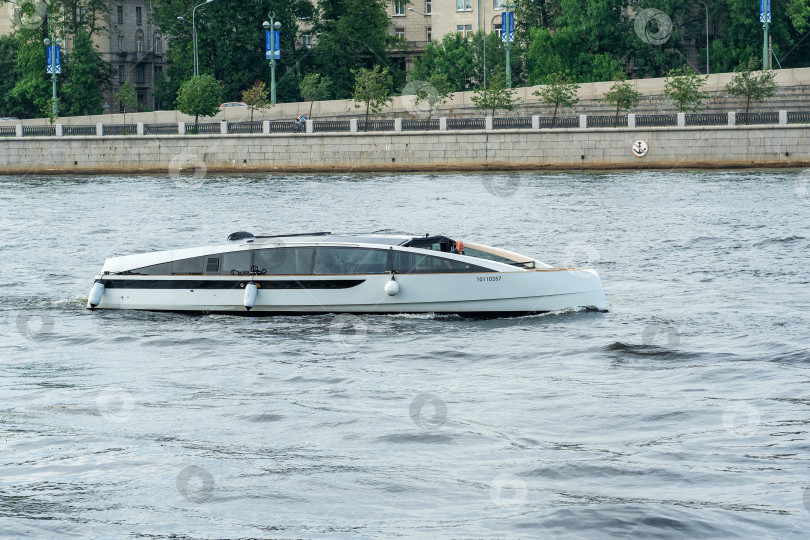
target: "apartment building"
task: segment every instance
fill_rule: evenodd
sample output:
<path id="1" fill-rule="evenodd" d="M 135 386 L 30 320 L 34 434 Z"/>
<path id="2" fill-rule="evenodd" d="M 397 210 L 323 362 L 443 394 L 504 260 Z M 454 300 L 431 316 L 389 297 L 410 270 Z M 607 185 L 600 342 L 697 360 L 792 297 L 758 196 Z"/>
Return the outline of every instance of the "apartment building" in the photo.
<path id="1" fill-rule="evenodd" d="M 479 30 L 498 33 L 500 36 L 502 5 L 505 0 L 413 0 L 408 4 L 401 0 L 391 0 L 388 11 L 391 22 L 390 32 L 406 40 L 409 48 L 404 54 L 407 69 L 411 67 L 414 59 L 422 54 L 428 41 L 435 39 L 439 40 L 448 33 L 456 32 L 466 36 Z"/>
<path id="2" fill-rule="evenodd" d="M 105 112 L 120 112 L 120 107 L 116 102 L 116 96 L 121 86 L 126 82 L 130 82 L 135 87 L 138 107 L 143 110 L 155 110 L 161 108 L 161 104 L 155 102 L 155 81 L 164 68 L 164 59 L 166 39 L 151 21 L 152 4 L 146 0 L 114 0 L 109 2 L 108 16 L 103 22 L 101 31 L 94 35 L 94 41 L 103 58 L 114 66 L 114 74 L 111 91 L 105 96 Z M 8 34 L 13 31 L 15 18 L 19 23 L 21 0 L 17 0 L 0 7 L 0 35 Z M 69 38 L 63 46 L 64 54 L 69 54 L 73 44 Z M 28 25 L 37 25 L 39 21 L 34 17 L 23 22 Z M 86 14 L 83 10 L 74 15 L 80 18 Z M 60 13 L 57 18 L 57 25 L 65 15 Z M 45 15 L 44 8 L 41 13 L 37 10 L 37 15 Z"/>
<path id="3" fill-rule="evenodd" d="M 155 84 L 165 66 L 165 47 L 167 40 L 151 21 L 152 4 L 145 0 L 112 0 L 110 4 L 108 32 L 96 39 L 102 54 L 115 67 L 115 73 L 112 91 L 106 99 L 111 111 L 120 111 L 114 97 L 125 82 L 130 82 L 135 88 L 138 107 L 145 110 L 160 110 L 164 104 L 157 103 L 155 97 Z"/>

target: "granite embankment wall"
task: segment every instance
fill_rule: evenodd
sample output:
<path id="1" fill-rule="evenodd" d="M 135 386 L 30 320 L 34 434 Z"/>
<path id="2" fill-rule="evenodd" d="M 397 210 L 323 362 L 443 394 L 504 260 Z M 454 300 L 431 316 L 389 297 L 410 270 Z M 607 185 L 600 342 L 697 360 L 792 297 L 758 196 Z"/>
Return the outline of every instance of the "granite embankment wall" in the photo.
<path id="1" fill-rule="evenodd" d="M 762 112 L 783 110 L 798 111 L 810 111 L 810 68 L 776 70 L 777 95 L 761 103 L 752 103 L 751 112 Z M 305 112 L 315 119 L 323 120 L 363 118 L 364 108 L 357 109 L 351 99 L 313 102 L 283 103 L 269 109 L 256 111 L 254 120 L 291 120 Z M 60 118 L 60 122 L 66 125 L 144 123 L 194 122 L 194 118 L 175 111 L 158 111 L 154 112 L 103 115 Z M 661 78 L 630 80 L 631 84 L 642 94 L 639 104 L 631 112 L 639 114 L 677 113 L 671 101 L 662 94 L 667 79 Z M 745 100 L 729 95 L 724 86 L 733 78 L 731 73 L 710 74 L 703 89 L 709 93 L 705 113 L 745 112 Z M 579 105 L 560 114 L 612 114 L 611 105 L 601 102 L 604 92 L 610 88 L 612 82 L 582 83 L 578 92 Z M 451 95 L 448 100 L 433 111 L 432 117 L 478 117 L 482 114 L 472 103 L 473 92 L 458 92 Z M 393 96 L 391 105 L 372 118 L 427 118 L 429 110 L 425 104 L 415 104 L 413 95 Z M 542 86 L 516 88 L 515 93 L 521 104 L 513 112 L 499 114 L 512 117 L 551 114 L 553 109 L 540 104 L 532 94 Z M 199 119 L 205 122 L 227 120 L 233 122 L 250 120 L 250 112 L 245 107 L 227 108 L 211 118 Z M 0 126 L 17 124 L 34 125 L 48 124 L 48 119 L 32 119 L 22 121 L 0 122 Z"/>
<path id="2" fill-rule="evenodd" d="M 810 166 L 810 125 L 641 128 L 620 128 L 492 130 L 424 132 L 332 133 L 179 136 L 175 135 L 143 136 L 0 138 L 0 173 L 34 174 L 45 173 L 117 173 L 148 172 L 175 175 L 185 173 L 268 171 L 289 172 L 322 171 L 382 171 L 598 169 L 637 169 L 764 167 L 772 166 L 795 167 Z M 645 157 L 633 157 L 632 148 L 637 139 L 645 140 L 649 148 Z"/>

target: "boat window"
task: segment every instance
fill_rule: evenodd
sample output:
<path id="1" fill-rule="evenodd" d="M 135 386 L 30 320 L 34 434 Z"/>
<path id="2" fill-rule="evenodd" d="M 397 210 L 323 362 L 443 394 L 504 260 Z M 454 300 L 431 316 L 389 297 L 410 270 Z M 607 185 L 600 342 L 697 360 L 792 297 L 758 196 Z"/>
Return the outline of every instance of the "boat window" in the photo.
<path id="1" fill-rule="evenodd" d="M 246 273 L 250 272 L 252 261 L 252 253 L 248 250 L 243 250 L 237 251 L 223 253 L 222 256 L 220 274 Z"/>
<path id="2" fill-rule="evenodd" d="M 268 275 L 294 275 L 311 274 L 315 248 L 274 248 L 272 249 L 263 249 L 254 251 L 254 264 L 261 270 L 265 270 Z"/>
<path id="3" fill-rule="evenodd" d="M 162 263 L 145 267 L 140 268 L 131 270 L 130 273 L 134 274 L 149 275 L 171 275 L 172 262 L 167 263 Z"/>
<path id="4" fill-rule="evenodd" d="M 214 275 L 218 275 L 220 272 L 220 255 L 215 255 L 213 256 L 205 256 L 205 274 Z"/>
<path id="5" fill-rule="evenodd" d="M 388 251 L 383 249 L 352 248 L 334 247 L 319 247 L 316 251 L 314 270 L 314 274 L 381 274 L 387 272 Z"/>
<path id="6" fill-rule="evenodd" d="M 203 257 L 194 257 L 191 258 L 176 260 L 172 262 L 172 274 L 202 274 L 203 262 Z"/>
<path id="7" fill-rule="evenodd" d="M 454 273 L 477 272 L 495 272 L 494 270 L 467 263 L 429 255 L 405 252 L 396 252 L 394 259 L 394 268 L 397 272 L 402 274 L 417 273 Z"/>
<path id="8" fill-rule="evenodd" d="M 464 255 L 502 263 L 507 264 L 513 264 L 517 261 L 510 259 L 506 258 L 492 253 L 490 253 L 465 246 L 464 251 Z"/>

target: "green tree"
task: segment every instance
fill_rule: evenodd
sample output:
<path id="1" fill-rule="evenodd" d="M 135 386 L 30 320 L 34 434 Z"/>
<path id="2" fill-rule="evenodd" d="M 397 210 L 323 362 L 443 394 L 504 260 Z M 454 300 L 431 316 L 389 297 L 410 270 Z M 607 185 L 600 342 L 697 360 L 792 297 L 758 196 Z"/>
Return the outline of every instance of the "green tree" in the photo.
<path id="1" fill-rule="evenodd" d="M 265 31 L 261 25 L 270 10 L 276 14 L 275 21 L 281 22 L 280 37 L 280 59 L 276 61 L 277 97 L 279 102 L 298 100 L 297 63 L 301 61 L 302 51 L 296 49 L 298 30 L 298 17 L 311 17 L 313 8 L 307 0 L 218 0 L 197 9 L 196 20 L 200 74 L 208 73 L 223 83 L 222 93 L 224 101 L 238 101 L 243 90 L 250 87 L 256 80 L 264 80 L 269 87 L 270 81 L 269 63 L 265 56 Z M 177 19 L 178 15 L 191 22 L 192 7 L 203 0 L 158 0 L 154 5 L 152 19 L 169 39 L 165 57 L 168 65 L 158 84 L 157 100 L 166 103 L 173 103 L 181 85 L 193 75 L 193 54 L 192 25 Z"/>
<path id="2" fill-rule="evenodd" d="M 355 108 L 360 108 L 361 104 L 365 104 L 365 119 L 367 127 L 369 117 L 369 112 L 377 113 L 390 104 L 392 100 L 391 96 L 392 78 L 386 67 L 381 70 L 378 65 L 371 69 L 361 68 L 357 70 L 351 70 L 355 78 L 354 92 L 352 98 L 355 102 Z"/>
<path id="3" fill-rule="evenodd" d="M 310 118 L 312 111 L 312 106 L 315 101 L 320 101 L 328 99 L 332 82 L 328 76 L 322 76 L 316 73 L 312 73 L 305 76 L 302 80 L 299 86 L 300 93 L 303 97 L 311 102 L 309 113 Z"/>
<path id="4" fill-rule="evenodd" d="M 555 19 L 560 14 L 560 0 L 511 0 L 515 7 L 515 39 L 526 46 L 531 42 L 531 33 L 532 29 L 554 27 Z"/>
<path id="5" fill-rule="evenodd" d="M 761 102 L 775 94 L 776 90 L 775 73 L 773 70 L 760 71 L 755 71 L 761 62 L 755 57 L 751 57 L 748 61 L 740 64 L 735 69 L 735 74 L 725 88 L 732 95 L 746 98 L 746 123 L 748 123 L 748 117 L 751 101 Z"/>
<path id="6" fill-rule="evenodd" d="M 252 87 L 242 92 L 242 100 L 247 106 L 250 112 L 250 121 L 252 124 L 254 117 L 254 112 L 258 109 L 264 109 L 273 107 L 268 98 L 268 89 L 263 81 L 256 81 Z M 251 123 L 251 132 L 253 127 Z"/>
<path id="7" fill-rule="evenodd" d="M 35 28 L 31 29 L 22 27 L 15 30 L 15 38 L 17 42 L 17 48 L 15 58 L 14 76 L 15 82 L 13 88 L 9 91 L 8 98 L 21 118 L 36 118 L 52 97 L 50 77 L 46 73 L 46 50 L 42 42 L 43 36 L 43 28 Z"/>
<path id="8" fill-rule="evenodd" d="M 429 105 L 428 119 L 432 114 L 437 106 L 446 102 L 449 96 L 451 89 L 449 82 L 446 75 L 440 72 L 436 72 L 431 75 L 425 83 L 416 90 L 414 103 L 417 104 L 425 102 Z"/>
<path id="9" fill-rule="evenodd" d="M 620 110 L 628 110 L 634 107 L 638 104 L 641 94 L 633 88 L 633 86 L 622 77 L 618 77 L 608 91 L 605 92 L 603 101 L 616 106 L 616 110 L 614 122 L 614 126 L 618 124 L 618 118 Z"/>
<path id="10" fill-rule="evenodd" d="M 505 73 L 505 45 L 495 33 L 484 34 L 482 30 L 472 35 L 470 40 L 458 33 L 446 34 L 441 41 L 429 41 L 424 55 L 415 61 L 414 68 L 410 74 L 409 81 L 426 81 L 435 73 L 441 73 L 446 76 L 451 92 L 467 91 L 475 89 L 483 85 L 485 71 L 487 78 L 498 72 Z M 525 80 L 523 69 L 523 52 L 518 43 L 512 43 L 511 71 L 513 83 Z M 486 42 L 486 54 L 483 53 Z M 484 63 L 484 55 L 486 59 L 486 67 Z"/>
<path id="11" fill-rule="evenodd" d="M 513 111 L 520 101 L 515 95 L 515 91 L 506 87 L 505 78 L 505 73 L 494 73 L 488 80 L 488 86 L 486 89 L 482 87 L 476 90 L 471 99 L 476 108 L 486 111 L 491 111 L 491 115 L 494 116 L 497 110 Z"/>
<path id="12" fill-rule="evenodd" d="M 534 29 L 531 34 L 532 38 L 525 56 L 528 84 L 532 85 L 548 83 L 555 74 L 564 73 L 574 82 L 593 82 L 611 80 L 624 71 L 624 65 L 607 52 L 590 52 L 582 47 L 582 39 L 577 30 L 565 27 L 552 32 L 547 29 Z"/>
<path id="13" fill-rule="evenodd" d="M 80 29 L 74 37 L 72 51 L 66 59 L 67 74 L 62 93 L 65 101 L 69 104 L 67 114 L 73 116 L 102 114 L 104 93 L 110 89 L 114 69 L 110 63 L 105 61 L 93 45 L 90 35 L 85 31 Z"/>
<path id="14" fill-rule="evenodd" d="M 569 82 L 566 78 L 559 74 L 553 74 L 545 87 L 538 91 L 533 92 L 533 95 L 538 97 L 540 102 L 548 106 L 554 106 L 552 122 L 552 127 L 554 127 L 556 122 L 557 114 L 559 108 L 569 108 L 574 106 L 579 100 L 577 96 L 579 85 L 574 83 Z"/>
<path id="15" fill-rule="evenodd" d="M 708 93 L 701 90 L 708 78 L 699 76 L 692 68 L 686 67 L 672 69 L 669 73 L 664 90 L 664 95 L 673 101 L 679 111 L 683 112 L 687 111 L 696 112 L 703 109 L 702 103 L 709 97 Z"/>
<path id="16" fill-rule="evenodd" d="M 199 116 L 209 117 L 216 115 L 219 111 L 219 106 L 222 102 L 222 84 L 209 74 L 203 74 L 189 79 L 181 85 L 177 98 L 177 109 L 182 113 L 191 116 L 195 116 L 195 132 L 196 132 Z"/>
<path id="17" fill-rule="evenodd" d="M 388 29 L 391 24 L 387 11 L 390 0 L 319 0 L 313 30 L 318 37 L 318 45 L 312 49 L 314 71 L 332 79 L 332 97 L 336 99 L 346 99 L 351 97 L 355 72 L 362 68 L 367 69 L 377 66 L 388 68 L 388 72 L 399 81 L 403 70 L 395 65 L 389 57 L 390 49 L 399 43 L 396 37 L 388 33 Z"/>
<path id="18" fill-rule="evenodd" d="M 116 97 L 116 103 L 122 107 L 124 115 L 124 119 L 123 123 L 126 124 L 126 113 L 127 109 L 135 109 L 137 103 L 135 89 L 133 85 L 127 80 L 120 88 Z"/>
<path id="19" fill-rule="evenodd" d="M 17 46 L 17 41 L 14 36 L 10 35 L 0 36 L 0 73 L 6 74 L 0 80 L 0 117 L 18 116 L 20 114 L 15 104 L 10 98 L 10 92 L 14 87 L 16 82 L 15 67 L 15 61 Z"/>

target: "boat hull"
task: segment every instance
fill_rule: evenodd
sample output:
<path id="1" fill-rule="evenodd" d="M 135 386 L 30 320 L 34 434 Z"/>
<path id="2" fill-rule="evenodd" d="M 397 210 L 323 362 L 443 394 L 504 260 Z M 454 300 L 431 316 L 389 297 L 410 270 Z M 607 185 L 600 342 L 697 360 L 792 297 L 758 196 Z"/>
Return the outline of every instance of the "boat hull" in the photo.
<path id="1" fill-rule="evenodd" d="M 608 309 L 601 280 L 595 271 L 586 269 L 542 269 L 544 270 L 486 273 L 432 274 L 397 274 L 394 278 L 400 287 L 395 295 L 386 294 L 386 286 L 392 277 L 388 274 L 279 276 L 116 276 L 97 276 L 95 281 L 104 284 L 104 293 L 94 309 L 127 309 L 157 311 L 223 313 L 258 315 L 336 313 L 447 313 L 476 315 L 525 314 L 579 308 Z M 250 309 L 245 307 L 245 289 L 252 281 L 258 286 L 255 301 Z"/>

